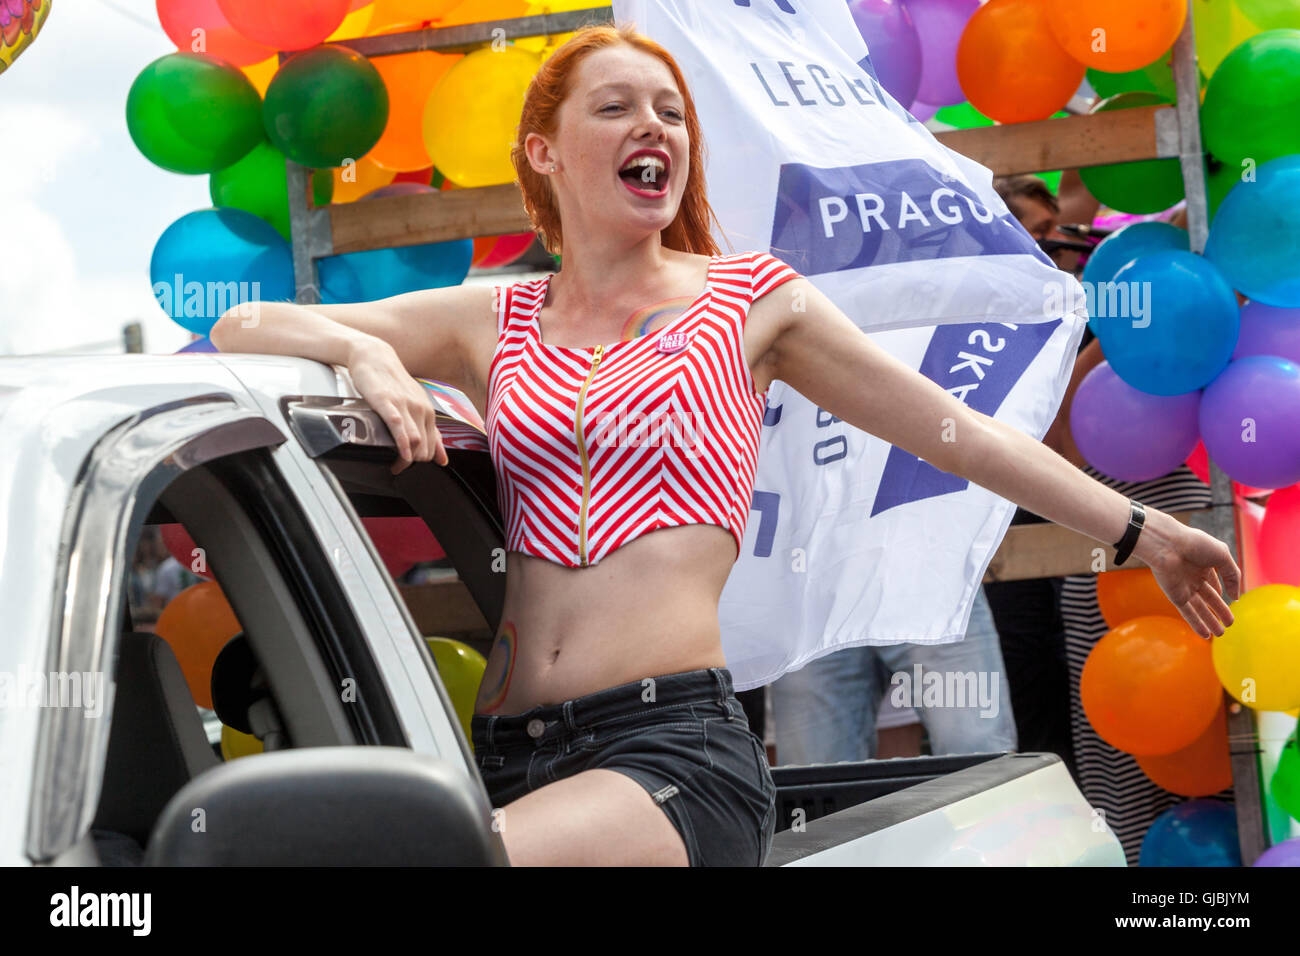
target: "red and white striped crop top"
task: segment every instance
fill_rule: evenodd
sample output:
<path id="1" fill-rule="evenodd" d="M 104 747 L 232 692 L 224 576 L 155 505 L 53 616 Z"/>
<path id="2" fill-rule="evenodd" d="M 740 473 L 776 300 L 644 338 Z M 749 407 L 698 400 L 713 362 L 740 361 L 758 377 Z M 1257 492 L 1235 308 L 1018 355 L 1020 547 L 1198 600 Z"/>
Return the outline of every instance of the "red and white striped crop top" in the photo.
<path id="1" fill-rule="evenodd" d="M 486 425 L 506 532 L 506 548 L 570 567 L 591 566 L 622 545 L 657 528 L 710 523 L 731 531 L 739 551 L 750 509 L 764 405 L 764 395 L 756 393 L 744 352 L 743 327 L 753 301 L 800 274 L 768 253 L 754 252 L 711 257 L 705 289 L 686 310 L 662 328 L 640 337 L 588 348 L 549 345 L 542 341 L 538 318 L 552 276 L 499 288 L 497 299 L 499 337 L 490 368 Z"/>

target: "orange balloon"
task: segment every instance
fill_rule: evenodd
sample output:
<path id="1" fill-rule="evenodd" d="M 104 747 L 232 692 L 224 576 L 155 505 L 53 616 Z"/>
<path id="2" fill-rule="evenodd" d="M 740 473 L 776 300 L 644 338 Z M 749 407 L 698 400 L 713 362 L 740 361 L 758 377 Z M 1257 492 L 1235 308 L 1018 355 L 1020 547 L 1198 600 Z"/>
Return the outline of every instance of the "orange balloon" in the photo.
<path id="1" fill-rule="evenodd" d="M 1066 104 L 1082 84 L 1086 67 L 1069 57 L 1052 36 L 1046 21 L 1046 4 L 1040 0 L 991 0 L 973 14 L 962 33 L 957 52 L 957 71 L 960 84 L 972 105 L 988 116 L 1005 124 L 1049 118 Z"/>
<path id="2" fill-rule="evenodd" d="M 334 189 L 332 201 L 336 203 L 352 202 L 374 190 L 391 184 L 395 177 L 394 171 L 377 166 L 367 157 L 363 157 L 351 165 L 333 168 Z"/>
<path id="3" fill-rule="evenodd" d="M 165 606 L 155 625 L 155 632 L 170 645 L 179 662 L 195 703 L 204 708 L 212 709 L 210 682 L 213 665 L 218 654 L 228 641 L 243 630 L 217 582 L 204 581 L 183 590 Z"/>
<path id="4" fill-rule="evenodd" d="M 1222 702 L 1222 690 L 1212 662 L 1210 643 L 1198 637 L 1184 621 L 1161 616 L 1144 616 L 1129 621 L 1109 631 L 1092 649 L 1082 672 L 1080 690 L 1084 711 L 1098 735 L 1112 746 L 1135 755 L 1168 755 L 1193 744 L 1206 730 Z"/>
<path id="5" fill-rule="evenodd" d="M 278 56 L 273 56 L 263 61 L 240 68 L 261 96 L 265 97 L 266 90 L 278 70 L 279 62 Z"/>
<path id="6" fill-rule="evenodd" d="M 451 7 L 443 16 L 441 25 L 448 25 L 483 22 L 501 19 L 510 19 L 524 16 L 529 6 L 527 0 L 465 0 Z M 401 2 L 401 0 L 389 0 L 389 2 Z"/>
<path id="7" fill-rule="evenodd" d="M 473 245 L 471 268 L 478 267 L 485 257 L 490 254 L 492 250 L 500 238 L 499 236 L 483 236 L 474 238 Z"/>
<path id="8" fill-rule="evenodd" d="M 1100 573 L 1097 578 L 1097 600 L 1108 628 L 1114 628 L 1127 621 L 1139 617 L 1151 615 L 1168 616 L 1182 620 L 1182 616 L 1160 588 L 1149 568 L 1136 568 Z"/>
<path id="9" fill-rule="evenodd" d="M 1176 41 L 1186 21 L 1188 7 L 1185 0 L 1073 0 L 1065 2 L 1044 3 L 1052 35 L 1074 60 L 1089 67 L 1108 72 L 1127 72 L 1137 70 L 1159 59 Z"/>
<path id="10" fill-rule="evenodd" d="M 1226 710 L 1221 704 L 1208 729 L 1190 746 L 1170 754 L 1134 757 L 1139 766 L 1154 783 L 1170 792 L 1191 797 L 1209 796 L 1231 786 L 1233 782 L 1228 740 Z"/>
<path id="11" fill-rule="evenodd" d="M 379 15 L 394 20 L 401 20 L 418 23 L 441 20 L 463 0 L 375 0 Z"/>
<path id="12" fill-rule="evenodd" d="M 442 55 L 430 52 L 417 52 L 408 54 L 374 57 L 370 60 L 384 80 L 389 95 L 389 117 L 383 136 L 365 156 L 372 162 L 387 169 L 403 172 L 427 168 L 433 163 L 424 144 L 423 121 L 425 106 L 435 85 L 462 55 Z"/>

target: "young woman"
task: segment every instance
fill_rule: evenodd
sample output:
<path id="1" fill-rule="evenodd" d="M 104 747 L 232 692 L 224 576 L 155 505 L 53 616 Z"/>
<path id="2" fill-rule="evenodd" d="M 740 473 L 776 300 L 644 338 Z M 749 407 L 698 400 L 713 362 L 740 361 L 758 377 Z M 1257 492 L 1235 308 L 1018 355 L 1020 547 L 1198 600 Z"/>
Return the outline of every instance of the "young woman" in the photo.
<path id="1" fill-rule="evenodd" d="M 766 387 L 779 378 L 836 416 L 1046 517 L 1106 543 L 1118 542 L 1130 524 L 1130 502 L 1029 437 L 973 410 L 881 350 L 812 284 L 766 252 L 720 255 L 710 235 L 701 132 L 688 87 L 668 51 L 629 28 L 598 27 L 582 30 L 545 61 L 527 94 L 513 154 L 526 209 L 549 249 L 564 253 L 560 273 L 503 288 L 467 286 L 416 292 L 361 305 L 311 306 L 261 302 L 258 322 L 245 329 L 235 313 L 223 317 L 210 336 L 221 351 L 288 354 L 348 367 L 357 390 L 387 420 L 399 449 L 398 471 L 415 461 L 447 461 L 430 402 L 414 375 L 446 382 L 464 391 L 485 417 L 507 532 L 508 580 L 502 624 L 478 698 L 472 730 L 476 757 L 495 804 L 507 852 L 515 864 L 761 864 L 774 833 L 774 789 L 762 749 L 734 696 L 720 641 L 718 601 L 743 536 L 752 491 Z M 1232 621 L 1215 573 L 1230 600 L 1237 598 L 1240 574 L 1225 544 L 1150 508 L 1134 550 L 1192 626 L 1207 638 Z"/>

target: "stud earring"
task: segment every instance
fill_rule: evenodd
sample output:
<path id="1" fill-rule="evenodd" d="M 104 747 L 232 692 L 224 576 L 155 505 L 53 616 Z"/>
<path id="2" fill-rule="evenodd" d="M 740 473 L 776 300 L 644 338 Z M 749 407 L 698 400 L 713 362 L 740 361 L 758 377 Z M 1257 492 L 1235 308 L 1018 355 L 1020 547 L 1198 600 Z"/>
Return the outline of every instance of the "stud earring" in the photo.
<path id="1" fill-rule="evenodd" d="M 557 167 L 555 163 L 553 161 L 550 165 L 550 171 L 553 173 L 557 171 Z"/>

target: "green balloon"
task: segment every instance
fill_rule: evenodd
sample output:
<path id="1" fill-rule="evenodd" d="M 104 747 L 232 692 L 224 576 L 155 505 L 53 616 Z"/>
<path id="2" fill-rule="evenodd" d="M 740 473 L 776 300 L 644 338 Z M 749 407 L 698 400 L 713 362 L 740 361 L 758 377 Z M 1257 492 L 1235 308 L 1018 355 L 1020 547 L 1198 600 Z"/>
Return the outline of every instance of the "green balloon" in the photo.
<path id="1" fill-rule="evenodd" d="M 1279 755 L 1279 760 L 1270 784 L 1270 794 L 1275 802 L 1291 816 L 1300 821 L 1300 751 L 1293 734 Z"/>
<path id="2" fill-rule="evenodd" d="M 1119 212 L 1141 214 L 1160 212 L 1172 206 L 1185 197 L 1185 191 L 1179 159 L 1162 159 L 1097 166 L 1080 170 L 1080 176 L 1091 194 L 1102 203 Z M 1119 94 L 1101 102 L 1091 112 L 1096 113 L 1169 103 L 1167 99 L 1150 92 L 1128 92 Z"/>
<path id="3" fill-rule="evenodd" d="M 957 129 L 965 129 L 995 125 L 993 120 L 981 113 L 968 102 L 943 107 L 936 112 L 935 117 L 939 122 Z"/>
<path id="4" fill-rule="evenodd" d="M 382 77 L 364 56 L 340 47 L 319 47 L 295 55 L 280 66 L 267 91 L 263 112 L 264 127 L 272 143 L 292 160 L 312 168 L 340 167 L 346 159 L 359 160 L 374 146 L 384 132 L 389 112 L 389 99 Z"/>
<path id="5" fill-rule="evenodd" d="M 1267 30 L 1277 29 L 1300 28 L 1300 0 L 1237 0 L 1237 5 L 1249 20 L 1261 28 Z"/>
<path id="6" fill-rule="evenodd" d="M 1053 193 L 1059 195 L 1060 183 L 1063 175 L 1063 171 L 1059 171 L 1035 173 L 1035 175 L 1044 181 Z"/>
<path id="7" fill-rule="evenodd" d="M 1209 82 L 1201 112 L 1203 137 L 1206 149 L 1231 166 L 1248 159 L 1258 165 L 1300 151 L 1300 29 L 1266 31 L 1248 39 L 1226 57 Z"/>
<path id="8" fill-rule="evenodd" d="M 153 61 L 137 76 L 127 96 L 126 117 L 129 133 L 141 153 L 156 165 L 173 172 L 188 174 L 210 173 L 230 165 L 246 154 L 263 136 L 261 128 L 261 100 L 255 88 L 239 69 L 207 54 L 172 53 Z"/>
<path id="9" fill-rule="evenodd" d="M 264 139 L 239 161 L 212 174 L 210 178 L 210 195 L 215 206 L 241 209 L 258 216 L 277 229 L 286 240 L 291 240 L 285 156 Z M 313 204 L 323 205 L 332 201 L 333 179 L 329 170 L 318 170 L 312 174 Z"/>
<path id="10" fill-rule="evenodd" d="M 1223 163 L 1210 154 L 1206 154 L 1205 161 L 1208 207 L 1211 224 L 1220 206 L 1228 194 L 1242 179 L 1242 167 L 1236 167 Z"/>

